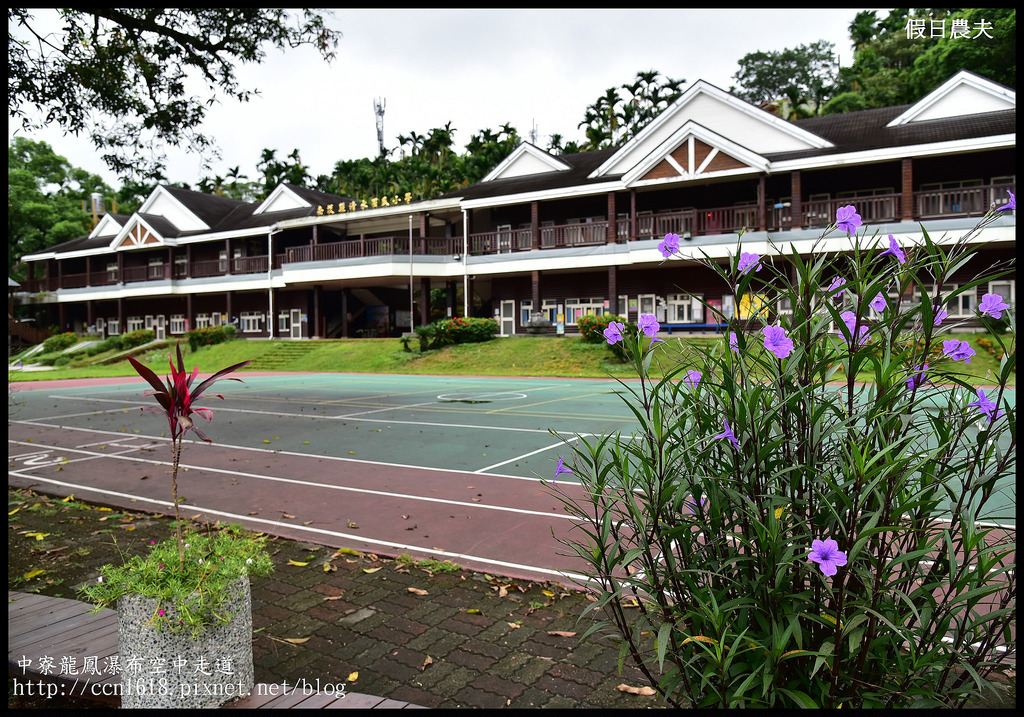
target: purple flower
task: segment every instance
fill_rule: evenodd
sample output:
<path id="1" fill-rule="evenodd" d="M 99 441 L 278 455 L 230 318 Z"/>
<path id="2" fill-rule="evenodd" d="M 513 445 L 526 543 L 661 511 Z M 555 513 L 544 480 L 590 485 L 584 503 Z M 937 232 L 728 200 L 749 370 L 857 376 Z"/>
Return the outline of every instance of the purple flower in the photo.
<path id="1" fill-rule="evenodd" d="M 705 497 L 701 497 L 699 501 L 699 506 L 696 498 L 692 498 L 688 500 L 684 500 L 684 504 L 689 507 L 692 513 L 696 513 L 699 507 L 704 507 L 707 502 Z"/>
<path id="2" fill-rule="evenodd" d="M 754 253 L 742 252 L 737 268 L 740 273 L 747 273 L 752 267 L 755 272 L 761 270 L 760 257 L 758 254 Z"/>
<path id="3" fill-rule="evenodd" d="M 737 336 L 735 332 L 730 332 L 729 337 L 729 343 L 731 350 L 738 354 L 739 354 L 738 340 Z"/>
<path id="4" fill-rule="evenodd" d="M 785 329 L 779 326 L 767 326 L 762 329 L 764 336 L 764 347 L 776 355 L 780 359 L 786 358 L 792 351 L 794 346 L 793 341 L 786 336 Z"/>
<path id="5" fill-rule="evenodd" d="M 901 265 L 906 262 L 905 254 L 892 235 L 888 235 L 889 241 L 889 249 L 882 252 L 879 256 L 879 258 L 889 255 L 894 256 Z"/>
<path id="6" fill-rule="evenodd" d="M 922 366 L 918 366 L 907 380 L 908 390 L 913 390 L 924 385 L 927 381 L 925 374 L 929 368 L 929 364 L 925 364 Z"/>
<path id="7" fill-rule="evenodd" d="M 727 420 L 723 420 L 725 429 L 723 433 L 713 436 L 712 440 L 715 440 L 723 438 L 727 439 L 732 442 L 735 448 L 739 451 L 740 445 L 737 439 L 729 425 Z"/>
<path id="8" fill-rule="evenodd" d="M 608 344 L 612 345 L 623 340 L 622 331 L 624 330 L 624 326 L 621 322 L 611 321 L 608 326 L 603 332 Z"/>
<path id="9" fill-rule="evenodd" d="M 826 290 L 829 295 L 831 295 L 842 291 L 847 283 L 845 279 L 841 277 L 835 277 L 830 284 Z"/>
<path id="10" fill-rule="evenodd" d="M 977 353 L 972 349 L 967 341 L 954 340 L 948 340 L 943 342 L 943 353 L 954 361 L 964 360 L 969 365 L 971 357 Z"/>
<path id="11" fill-rule="evenodd" d="M 679 235 L 672 233 L 667 233 L 663 241 L 658 246 L 659 251 L 661 252 L 664 258 L 670 258 L 672 254 L 678 251 L 680 239 Z"/>
<path id="12" fill-rule="evenodd" d="M 575 473 L 569 468 L 564 466 L 563 459 L 562 457 L 559 457 L 554 478 L 555 476 L 556 480 L 559 475 L 564 473 L 569 474 Z"/>
<path id="13" fill-rule="evenodd" d="M 879 292 L 874 299 L 870 302 L 870 306 L 878 312 L 881 313 L 885 311 L 887 307 L 886 297 L 880 292 Z"/>
<path id="14" fill-rule="evenodd" d="M 982 414 L 988 417 L 990 423 L 1006 413 L 1001 410 L 997 410 L 997 404 L 986 396 L 984 390 L 980 388 L 977 391 L 978 400 L 967 404 L 967 407 L 977 407 Z"/>
<path id="15" fill-rule="evenodd" d="M 638 325 L 645 335 L 649 337 L 654 338 L 660 328 L 660 324 L 656 319 L 654 315 L 648 314 L 641 314 L 638 321 Z"/>
<path id="16" fill-rule="evenodd" d="M 847 328 L 849 336 L 844 335 L 844 339 L 848 344 L 852 344 L 852 339 L 856 325 L 857 317 L 853 311 L 845 311 L 840 316 Z M 856 342 L 858 346 L 863 344 L 869 340 L 867 334 L 869 331 L 869 326 L 861 325 L 858 332 L 859 336 Z"/>
<path id="17" fill-rule="evenodd" d="M 1002 317 L 1002 311 L 1011 307 L 1003 301 L 1002 297 L 996 294 L 989 293 L 982 296 L 982 300 L 978 307 L 979 312 L 983 315 L 998 319 Z"/>
<path id="18" fill-rule="evenodd" d="M 161 608 L 161 609 L 158 610 L 158 614 L 161 616 L 164 616 L 165 614 L 165 610 Z"/>
<path id="19" fill-rule="evenodd" d="M 944 308 L 940 306 L 935 306 L 933 312 L 933 322 L 934 326 L 940 326 L 945 319 L 948 318 L 948 312 Z"/>
<path id="20" fill-rule="evenodd" d="M 812 543 L 812 549 L 808 556 L 809 560 L 818 563 L 824 575 L 831 577 L 836 575 L 838 566 L 843 566 L 847 564 L 847 556 L 845 552 L 839 550 L 837 542 L 831 539 L 827 539 L 823 541 L 815 539 Z"/>
<path id="21" fill-rule="evenodd" d="M 686 378 L 683 380 L 683 384 L 691 388 L 696 388 L 702 377 L 702 372 L 695 370 L 688 370 Z"/>
<path id="22" fill-rule="evenodd" d="M 849 234 L 854 232 L 862 223 L 861 217 L 856 211 L 855 206 L 848 205 L 843 207 L 839 207 L 836 214 L 837 222 L 837 229 L 844 230 Z"/>
<path id="23" fill-rule="evenodd" d="M 1007 190 L 1007 192 L 1010 196 L 1010 200 L 1005 204 L 999 207 L 997 211 L 1015 210 L 1015 196 L 1013 192 Z"/>

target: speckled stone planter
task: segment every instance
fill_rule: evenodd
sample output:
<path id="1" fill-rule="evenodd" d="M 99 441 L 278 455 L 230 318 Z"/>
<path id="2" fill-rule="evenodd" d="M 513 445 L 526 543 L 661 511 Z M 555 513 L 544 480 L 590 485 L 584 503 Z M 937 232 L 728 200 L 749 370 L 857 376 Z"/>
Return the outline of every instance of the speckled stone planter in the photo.
<path id="1" fill-rule="evenodd" d="M 158 630 L 149 624 L 159 607 L 163 607 L 168 617 L 176 621 L 176 609 L 168 604 L 159 605 L 156 599 L 133 595 L 120 598 L 117 604 L 122 690 L 122 708 L 165 708 L 180 709 L 215 708 L 250 693 L 254 684 L 252 645 L 251 591 L 248 576 L 243 576 L 228 589 L 224 610 L 234 616 L 228 624 L 207 628 L 194 640 L 188 632 L 176 633 Z"/>

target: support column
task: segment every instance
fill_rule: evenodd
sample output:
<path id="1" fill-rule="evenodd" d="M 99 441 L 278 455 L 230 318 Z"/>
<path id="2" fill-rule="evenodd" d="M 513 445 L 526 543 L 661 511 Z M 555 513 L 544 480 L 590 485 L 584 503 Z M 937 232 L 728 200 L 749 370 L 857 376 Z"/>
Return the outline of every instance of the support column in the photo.
<path id="1" fill-rule="evenodd" d="M 915 214 L 914 200 L 913 195 L 913 158 L 902 158 L 902 165 L 901 207 L 900 216 L 901 221 L 912 221 Z"/>
<path id="2" fill-rule="evenodd" d="M 193 307 L 193 295 L 189 292 L 186 296 L 186 309 L 185 318 L 186 326 L 185 324 L 186 331 L 194 330 Z"/>
<path id="3" fill-rule="evenodd" d="M 610 312 L 615 315 L 619 314 L 617 302 L 618 298 L 617 281 L 617 271 L 618 267 L 613 265 L 608 267 L 608 285 L 609 307 Z"/>
<path id="4" fill-rule="evenodd" d="M 420 277 L 420 290 L 421 298 L 420 313 L 421 325 L 426 325 L 430 323 L 430 316 L 431 312 L 430 301 L 430 279 L 427 277 Z"/>
<path id="5" fill-rule="evenodd" d="M 447 294 L 446 303 L 448 309 L 447 313 L 448 317 L 453 317 L 457 315 L 457 283 L 454 281 L 448 281 L 446 284 L 446 290 Z"/>
<path id="6" fill-rule="evenodd" d="M 232 296 L 229 290 L 226 294 L 226 322 L 231 324 L 232 320 Z"/>
<path id="7" fill-rule="evenodd" d="M 87 312 L 86 325 L 87 329 L 95 324 L 94 313 L 94 302 L 91 300 L 87 300 L 86 305 Z"/>
<path id="8" fill-rule="evenodd" d="M 313 316 L 310 324 L 311 330 L 311 338 L 322 338 L 325 332 L 321 323 L 323 319 L 320 308 L 322 295 L 322 287 L 318 285 L 313 288 Z"/>
<path id="9" fill-rule="evenodd" d="M 607 200 L 607 219 L 606 244 L 615 244 L 617 240 L 616 198 L 614 191 L 608 193 Z"/>
<path id="10" fill-rule="evenodd" d="M 231 276 L 232 272 L 232 257 L 231 252 L 230 239 L 225 239 L 226 267 L 226 274 Z"/>
<path id="11" fill-rule="evenodd" d="M 341 296 L 342 338 L 350 338 L 350 330 L 348 318 L 348 308 L 350 291 L 347 287 L 342 289 Z"/>
<path id="12" fill-rule="evenodd" d="M 541 312 L 541 297 L 540 284 L 541 272 L 535 269 L 532 273 L 531 282 L 532 286 L 531 295 L 533 310 L 533 312 Z"/>
<path id="13" fill-rule="evenodd" d="M 422 211 L 419 215 L 419 221 L 420 253 L 422 255 L 427 255 L 426 243 L 426 239 L 428 232 L 428 214 Z M 429 306 L 428 308 L 428 316 L 429 314 Z"/>
<path id="14" fill-rule="evenodd" d="M 636 201 L 636 189 L 630 189 L 630 222 L 629 241 L 633 241 L 637 239 L 637 235 L 636 220 L 637 216 Z"/>
<path id="15" fill-rule="evenodd" d="M 791 229 L 803 229 L 802 217 L 801 184 L 801 172 L 799 170 L 791 172 Z"/>
<path id="16" fill-rule="evenodd" d="M 117 301 L 118 330 L 121 334 L 125 333 L 124 299 L 119 297 Z"/>
<path id="17" fill-rule="evenodd" d="M 63 332 L 67 330 L 65 323 L 65 304 L 62 302 L 58 302 L 58 326 L 60 327 L 60 331 Z"/>
<path id="18" fill-rule="evenodd" d="M 532 201 L 530 206 L 531 218 L 531 250 L 539 250 L 541 246 L 539 211 L 539 201 Z"/>
<path id="19" fill-rule="evenodd" d="M 91 257 L 87 255 L 85 259 L 86 265 L 86 286 L 91 288 L 92 284 Z"/>
<path id="20" fill-rule="evenodd" d="M 762 174 L 758 179 L 757 194 L 759 231 L 764 232 L 767 228 L 767 215 L 766 192 L 766 177 Z"/>

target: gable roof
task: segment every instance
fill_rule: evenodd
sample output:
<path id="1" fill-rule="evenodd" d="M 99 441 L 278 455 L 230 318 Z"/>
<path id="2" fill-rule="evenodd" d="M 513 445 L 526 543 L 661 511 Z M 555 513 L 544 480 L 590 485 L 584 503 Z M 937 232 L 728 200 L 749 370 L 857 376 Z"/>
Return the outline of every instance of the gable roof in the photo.
<path id="1" fill-rule="evenodd" d="M 545 172 L 569 171 L 572 167 L 558 157 L 543 150 L 528 142 L 523 142 L 483 178 L 482 183 L 498 179 L 537 174 Z"/>
<path id="2" fill-rule="evenodd" d="M 967 116 L 1015 109 L 1015 91 L 966 70 L 962 70 L 891 121 L 886 127 L 894 127 L 916 122 Z"/>

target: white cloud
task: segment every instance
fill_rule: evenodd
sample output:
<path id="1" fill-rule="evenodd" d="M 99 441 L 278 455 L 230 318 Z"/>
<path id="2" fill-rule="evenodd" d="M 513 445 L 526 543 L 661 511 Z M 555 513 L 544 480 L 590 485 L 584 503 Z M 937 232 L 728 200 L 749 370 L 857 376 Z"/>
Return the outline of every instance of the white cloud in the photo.
<path id="1" fill-rule="evenodd" d="M 223 174 L 234 165 L 254 180 L 261 151 L 268 147 L 284 158 L 296 147 L 313 175 L 331 173 L 335 161 L 377 155 L 377 141 L 373 100 L 385 97 L 385 146 L 394 148 L 399 134 L 426 133 L 451 121 L 459 149 L 477 131 L 510 123 L 526 139 L 535 123 L 542 146 L 553 132 L 567 139 L 583 139 L 578 126 L 586 107 L 609 88 L 631 81 L 638 71 L 652 69 L 690 84 L 701 78 L 728 90 L 739 59 L 749 52 L 778 50 L 822 40 L 833 42 L 844 66 L 852 61 L 847 28 L 856 10 L 737 9 L 715 10 L 337 10 L 330 24 L 343 33 L 334 63 L 327 65 L 310 47 L 286 52 L 270 50 L 264 63 L 237 68 L 241 86 L 260 88 L 261 96 L 244 105 L 226 99 L 210 111 L 204 131 L 215 137 L 223 153 L 213 172 Z M 47 142 L 74 165 L 100 174 L 116 187 L 117 180 L 99 161 L 86 137 L 64 137 L 58 129 L 29 135 Z M 198 158 L 177 149 L 169 154 L 168 177 L 194 185 L 201 177 Z"/>

